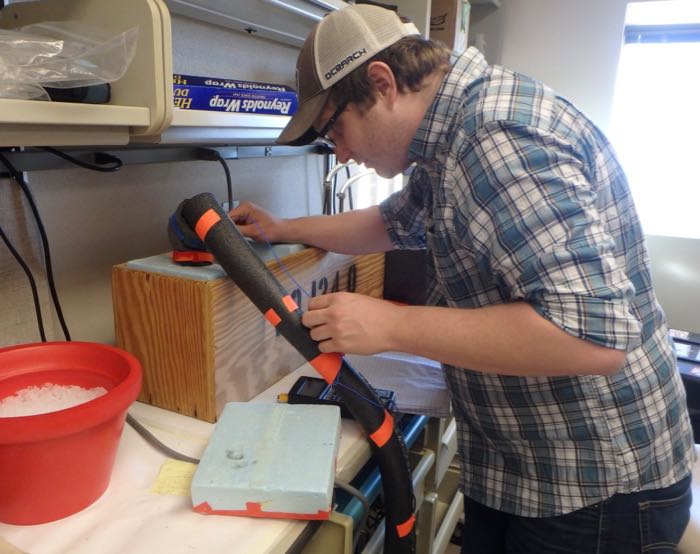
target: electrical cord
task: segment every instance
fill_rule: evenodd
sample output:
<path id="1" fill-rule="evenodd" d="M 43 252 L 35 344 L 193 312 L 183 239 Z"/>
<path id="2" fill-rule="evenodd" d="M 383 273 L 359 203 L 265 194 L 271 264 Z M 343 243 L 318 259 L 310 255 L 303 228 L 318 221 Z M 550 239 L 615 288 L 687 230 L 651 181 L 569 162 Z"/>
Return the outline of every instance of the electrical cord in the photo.
<path id="1" fill-rule="evenodd" d="M 162 453 L 171 458 L 181 461 L 197 464 L 199 463 L 199 459 L 194 458 L 187 456 L 172 449 L 158 439 L 139 422 L 128 413 L 125 420 L 134 428 L 136 432 L 144 438 L 146 442 Z"/>
<path id="2" fill-rule="evenodd" d="M 0 236 L 7 247 L 24 271 L 30 284 L 36 315 L 37 323 L 41 340 L 42 342 L 46 342 L 46 338 L 41 310 L 36 282 L 32 273 L 29 267 L 19 253 L 15 248 L 0 226 Z"/>
<path id="3" fill-rule="evenodd" d="M 333 175 L 332 183 L 331 212 L 332 214 L 336 214 L 336 202 L 335 202 L 337 187 L 337 173 Z"/>
<path id="4" fill-rule="evenodd" d="M 227 162 L 217 150 L 217 158 L 223 167 L 225 172 L 227 187 L 228 208 L 229 210 L 233 209 L 233 200 L 232 181 L 230 171 Z"/>
<path id="5" fill-rule="evenodd" d="M 228 165 L 226 161 L 218 150 L 211 148 L 198 148 L 196 153 L 198 159 L 212 161 L 219 161 L 225 171 L 227 188 L 227 195 L 229 210 L 233 209 L 233 192 L 231 174 Z"/>
<path id="6" fill-rule="evenodd" d="M 370 505 L 366 496 L 358 489 L 350 484 L 336 479 L 335 486 L 350 494 L 363 504 L 363 514 L 355 530 L 353 538 L 353 552 L 356 548 L 360 537 L 365 525 L 370 512 Z"/>
<path id="7" fill-rule="evenodd" d="M 56 312 L 58 320 L 63 332 L 66 341 L 70 341 L 71 339 L 60 304 L 56 290 L 53 272 L 48 239 L 43 223 L 32 195 L 23 177 L 2 153 L 0 153 L 0 160 L 10 173 L 12 177 L 19 185 L 27 199 L 38 228 L 44 253 L 45 266 L 50 293 Z"/>
<path id="8" fill-rule="evenodd" d="M 347 189 L 349 207 L 350 211 L 354 209 L 353 202 L 353 197 L 352 188 L 350 185 Z M 346 179 L 349 180 L 351 176 L 351 174 L 350 170 L 348 166 L 346 166 Z"/>
<path id="9" fill-rule="evenodd" d="M 310 520 L 289 548 L 285 552 L 285 554 L 300 554 L 322 524 L 322 520 Z"/>
<path id="10" fill-rule="evenodd" d="M 360 537 L 371 508 L 368 499 L 360 490 L 346 482 L 335 480 L 335 487 L 343 490 L 351 495 L 363 504 L 363 514 L 359 523 L 353 533 L 353 552 L 356 551 Z M 313 520 L 308 522 L 300 534 L 285 552 L 285 554 L 300 554 L 322 524 L 321 520 Z"/>
<path id="11" fill-rule="evenodd" d="M 115 156 L 104 152 L 97 152 L 92 155 L 96 163 L 84 162 L 66 153 L 51 147 L 39 147 L 43 150 L 68 161 L 74 164 L 87 169 L 100 172 L 113 172 L 119 170 L 123 164 L 122 160 Z"/>

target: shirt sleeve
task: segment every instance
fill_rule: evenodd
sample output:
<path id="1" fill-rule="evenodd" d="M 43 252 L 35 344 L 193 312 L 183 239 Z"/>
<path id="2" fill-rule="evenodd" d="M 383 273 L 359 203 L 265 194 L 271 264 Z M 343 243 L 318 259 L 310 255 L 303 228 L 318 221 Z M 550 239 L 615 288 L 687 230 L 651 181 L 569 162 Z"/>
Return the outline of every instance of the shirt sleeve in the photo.
<path id="1" fill-rule="evenodd" d="M 460 158 L 459 169 L 465 179 L 470 175 L 469 190 L 475 200 L 469 213 L 459 207 L 468 205 L 456 198 L 460 218 L 475 231 L 474 236 L 496 279 L 507 291 L 508 297 L 527 301 L 539 314 L 570 334 L 603 346 L 623 350 L 631 349 L 639 343 L 642 325 L 630 307 L 636 290 L 626 273 L 624 253 L 616 242 L 625 217 L 609 194 L 599 195 L 600 187 L 609 187 L 604 178 L 592 174 L 589 153 L 548 131 L 521 124 L 502 121 L 485 126 Z"/>

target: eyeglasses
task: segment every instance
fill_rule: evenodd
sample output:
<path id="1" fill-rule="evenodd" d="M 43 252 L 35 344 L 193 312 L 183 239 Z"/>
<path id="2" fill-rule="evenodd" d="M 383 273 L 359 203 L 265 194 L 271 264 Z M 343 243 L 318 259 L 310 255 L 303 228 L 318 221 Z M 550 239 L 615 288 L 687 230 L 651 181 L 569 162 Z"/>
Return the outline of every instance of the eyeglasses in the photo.
<path id="1" fill-rule="evenodd" d="M 324 125 L 317 133 L 319 138 L 332 148 L 335 148 L 335 143 L 329 138 L 328 134 L 330 133 L 337 121 L 340 116 L 347 107 L 347 102 L 342 102 L 336 109 L 329 119 Z"/>

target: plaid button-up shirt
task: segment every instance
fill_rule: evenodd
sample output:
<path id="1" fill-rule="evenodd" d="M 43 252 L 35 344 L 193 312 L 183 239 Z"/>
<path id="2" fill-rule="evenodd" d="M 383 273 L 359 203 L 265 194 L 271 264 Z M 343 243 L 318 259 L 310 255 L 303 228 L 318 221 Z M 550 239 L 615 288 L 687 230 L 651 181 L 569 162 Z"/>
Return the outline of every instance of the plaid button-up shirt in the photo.
<path id="1" fill-rule="evenodd" d="M 528 517 L 544 517 L 568 513 L 619 493 L 668 486 L 688 475 L 693 462 L 692 436 L 683 389 L 663 313 L 652 289 L 648 257 L 627 181 L 606 138 L 574 106 L 540 83 L 497 66 L 489 66 L 479 52 L 470 48 L 452 67 L 411 144 L 410 158 L 417 163 L 407 186 L 380 205 L 392 242 L 399 248 L 428 248 L 429 304 L 473 308 L 522 300 L 528 302 L 540 315 L 572 335 L 603 346 L 628 351 L 625 366 L 612 376 L 584 375 L 549 377 L 521 377 L 489 374 L 450 366 L 444 366 L 458 425 L 463 490 L 468 497 L 493 508 Z"/>

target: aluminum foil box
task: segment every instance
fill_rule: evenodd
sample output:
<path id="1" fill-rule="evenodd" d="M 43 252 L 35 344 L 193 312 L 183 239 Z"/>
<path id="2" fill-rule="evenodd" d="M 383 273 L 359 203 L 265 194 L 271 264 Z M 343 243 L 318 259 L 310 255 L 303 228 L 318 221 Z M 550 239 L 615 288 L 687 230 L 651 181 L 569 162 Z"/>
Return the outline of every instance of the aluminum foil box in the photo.
<path id="1" fill-rule="evenodd" d="M 192 503 L 195 511 L 208 514 L 296 519 L 327 519 L 330 514 L 341 425 L 340 411 L 337 406 L 231 402 L 226 404 L 196 471 L 191 486 Z"/>

